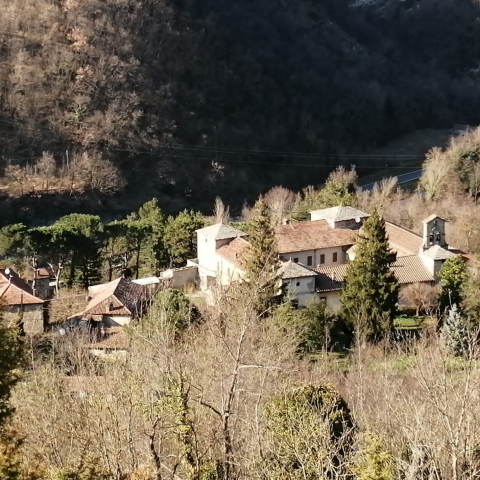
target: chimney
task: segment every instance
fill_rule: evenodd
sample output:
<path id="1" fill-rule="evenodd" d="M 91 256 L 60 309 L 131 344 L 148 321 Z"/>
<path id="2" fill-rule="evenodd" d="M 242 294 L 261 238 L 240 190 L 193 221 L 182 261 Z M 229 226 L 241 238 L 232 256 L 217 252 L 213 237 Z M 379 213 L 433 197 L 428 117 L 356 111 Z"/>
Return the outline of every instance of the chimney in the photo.
<path id="1" fill-rule="evenodd" d="M 331 278 L 334 282 L 336 279 L 336 277 L 335 272 L 332 272 L 331 274 Z"/>

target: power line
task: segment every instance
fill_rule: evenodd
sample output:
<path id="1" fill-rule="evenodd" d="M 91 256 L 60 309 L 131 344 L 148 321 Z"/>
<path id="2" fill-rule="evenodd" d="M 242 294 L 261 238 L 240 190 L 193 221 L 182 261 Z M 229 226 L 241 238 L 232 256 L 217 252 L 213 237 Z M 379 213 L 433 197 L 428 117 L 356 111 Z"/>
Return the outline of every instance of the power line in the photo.
<path id="1" fill-rule="evenodd" d="M 214 154 L 216 157 L 202 157 L 171 154 L 173 157 L 191 160 L 199 160 L 218 161 L 219 163 L 246 164 L 268 165 L 301 167 L 316 168 L 331 168 L 332 164 L 317 164 L 278 162 L 267 162 L 243 160 L 234 160 L 222 158 L 218 158 L 219 155 L 267 156 L 275 158 L 293 158 L 298 159 L 303 158 L 311 160 L 316 158 L 324 160 L 328 158 L 332 159 L 353 161 L 355 160 L 364 161 L 369 159 L 376 160 L 384 159 L 388 162 L 389 159 L 399 159 L 406 161 L 423 160 L 424 156 L 411 154 L 407 155 L 403 154 L 399 155 L 388 154 L 384 155 L 374 154 L 321 153 L 295 152 L 285 152 L 262 150 L 234 149 L 188 145 L 176 144 L 171 145 L 159 145 L 150 149 L 138 149 L 124 148 L 112 146 L 100 147 L 95 147 L 101 150 L 123 152 L 128 153 L 149 155 L 158 154 L 158 151 L 178 151 L 183 150 L 189 152 L 201 152 Z M 42 132 L 51 134 L 52 132 L 46 129 L 41 129 L 37 128 L 30 131 L 41 134 Z M 18 126 L 20 124 L 4 120 L 0 120 L 0 124 Z M 360 168 L 380 168 L 380 165 L 366 165 L 362 164 Z M 29 157 L 21 157 L 17 159 L 32 160 L 38 158 L 38 156 L 33 156 Z M 57 140 L 51 140 L 50 143 L 68 143 L 67 141 Z M 387 162 L 386 167 L 400 169 L 405 167 L 400 166 L 389 166 Z M 38 136 L 34 136 L 30 139 L 41 139 L 44 137 Z"/>

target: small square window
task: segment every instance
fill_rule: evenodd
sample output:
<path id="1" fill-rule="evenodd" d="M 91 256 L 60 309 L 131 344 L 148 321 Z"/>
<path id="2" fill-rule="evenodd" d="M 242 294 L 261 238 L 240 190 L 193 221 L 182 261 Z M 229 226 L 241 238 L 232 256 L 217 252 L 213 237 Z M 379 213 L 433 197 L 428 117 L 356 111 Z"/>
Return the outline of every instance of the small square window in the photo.
<path id="1" fill-rule="evenodd" d="M 320 264 L 324 264 L 325 262 L 325 254 L 321 254 L 320 257 Z"/>
<path id="2" fill-rule="evenodd" d="M 312 256 L 308 256 L 307 259 L 307 265 L 310 266 L 313 264 L 313 258 Z"/>
<path id="3" fill-rule="evenodd" d="M 299 258 L 295 258 L 293 260 L 296 264 L 297 262 L 298 264 Z"/>
<path id="4" fill-rule="evenodd" d="M 337 252 L 334 252 L 333 255 L 333 262 L 337 262 L 338 258 L 338 256 Z"/>

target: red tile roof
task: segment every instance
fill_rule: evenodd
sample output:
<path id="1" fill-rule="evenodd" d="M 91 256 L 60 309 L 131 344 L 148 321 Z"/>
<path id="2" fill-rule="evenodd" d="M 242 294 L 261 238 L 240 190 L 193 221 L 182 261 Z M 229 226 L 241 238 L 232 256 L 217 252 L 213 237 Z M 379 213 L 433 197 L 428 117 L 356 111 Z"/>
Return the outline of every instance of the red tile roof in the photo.
<path id="1" fill-rule="evenodd" d="M 74 315 L 69 318 L 82 316 L 95 319 L 94 315 L 112 315 L 127 316 L 136 314 L 141 302 L 144 298 L 144 290 L 142 286 L 123 278 L 119 278 L 95 289 L 95 294 L 88 304 L 86 308 L 83 312 Z"/>
<path id="2" fill-rule="evenodd" d="M 242 261 L 246 253 L 246 249 L 249 244 L 247 241 L 240 237 L 237 237 L 229 243 L 219 248 L 216 252 L 218 255 L 239 268 L 242 268 Z"/>
<path id="3" fill-rule="evenodd" d="M 408 229 L 386 221 L 385 225 L 388 236 L 391 249 L 399 256 L 419 255 L 423 242 L 423 237 Z"/>
<path id="4" fill-rule="evenodd" d="M 324 220 L 319 220 L 279 226 L 275 228 L 275 235 L 277 240 L 278 252 L 281 254 L 326 248 L 353 245 L 358 232 L 347 229 L 334 229 Z"/>
<path id="5" fill-rule="evenodd" d="M 32 288 L 24 281 L 11 269 L 0 269 L 0 302 L 8 306 L 32 304 L 43 304 L 44 301 L 34 296 Z"/>
<path id="6" fill-rule="evenodd" d="M 400 285 L 406 284 L 428 282 L 428 283 L 436 281 L 433 275 L 426 267 L 418 255 L 412 255 L 397 258 L 397 260 L 392 264 L 392 268 L 397 279 Z M 317 288 L 319 292 L 333 291 L 340 290 L 347 271 L 347 263 L 342 265 L 318 267 L 314 270 L 319 274 Z"/>

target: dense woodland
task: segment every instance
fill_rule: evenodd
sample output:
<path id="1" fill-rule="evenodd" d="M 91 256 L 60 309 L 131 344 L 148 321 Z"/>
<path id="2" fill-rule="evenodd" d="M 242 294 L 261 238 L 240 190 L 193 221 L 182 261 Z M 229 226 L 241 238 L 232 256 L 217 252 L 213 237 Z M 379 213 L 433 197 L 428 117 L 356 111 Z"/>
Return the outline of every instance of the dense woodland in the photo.
<path id="1" fill-rule="evenodd" d="M 3 217 L 17 213 L 30 223 L 53 219 L 52 211 L 65 214 L 73 210 L 117 216 L 139 208 L 147 199 L 158 196 L 171 214 L 196 205 L 206 212 L 217 194 L 225 198 L 237 213 L 245 199 L 252 202 L 259 193 L 279 183 L 296 190 L 316 179 L 321 182 L 336 163 L 356 164 L 359 171 L 368 172 L 379 166 L 372 157 L 314 157 L 279 155 L 271 152 L 301 152 L 322 154 L 367 153 L 402 134 L 424 128 L 450 128 L 455 124 L 479 124 L 480 90 L 478 83 L 478 57 L 480 45 L 479 4 L 473 0 L 424 0 L 361 2 L 342 0 L 249 1 L 187 0 L 109 1 L 83 0 L 4 0 L 0 22 L 0 112 L 1 176 L 9 166 L 25 168 L 31 178 L 34 165 L 45 151 L 52 155 L 62 181 L 51 182 L 49 189 L 36 182 L 24 190 L 8 174 L 2 192 L 15 195 L 3 204 Z M 76 175 L 89 178 L 72 182 L 72 159 L 84 156 L 103 159 L 115 169 L 114 201 L 92 184 L 96 162 L 85 161 Z M 244 150 L 261 150 L 271 154 L 245 154 Z M 291 163 L 317 167 L 291 167 Z"/>

